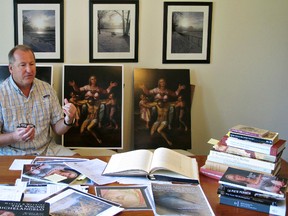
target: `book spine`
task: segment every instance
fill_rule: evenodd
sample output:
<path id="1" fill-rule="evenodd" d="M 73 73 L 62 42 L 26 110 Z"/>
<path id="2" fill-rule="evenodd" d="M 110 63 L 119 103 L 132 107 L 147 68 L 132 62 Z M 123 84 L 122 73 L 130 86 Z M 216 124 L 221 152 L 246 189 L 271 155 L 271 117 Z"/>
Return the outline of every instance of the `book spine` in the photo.
<path id="1" fill-rule="evenodd" d="M 241 195 L 253 197 L 260 199 L 264 199 L 269 200 L 272 202 L 276 202 L 278 201 L 285 200 L 285 198 L 281 198 L 265 194 L 249 190 L 246 190 L 241 188 L 233 187 L 226 186 L 221 184 L 218 189 L 219 191 L 223 191 L 229 193 Z"/>
<path id="2" fill-rule="evenodd" d="M 254 143 L 250 141 L 242 140 L 230 137 L 228 137 L 226 142 L 228 146 L 231 146 L 248 150 L 258 152 L 265 154 L 270 154 L 272 145 L 266 144 Z"/>
<path id="3" fill-rule="evenodd" d="M 232 128 L 228 131 L 241 134 L 249 136 L 259 137 L 263 136 L 262 135 L 258 133 L 255 133 L 248 131 L 241 130 L 239 129 Z"/>
<path id="4" fill-rule="evenodd" d="M 258 203 L 264 204 L 266 205 L 270 205 L 277 206 L 277 201 L 268 200 L 254 197 L 252 196 L 247 196 L 239 194 L 231 193 L 224 191 L 218 191 L 217 193 L 228 197 L 232 197 L 237 199 L 241 199 L 251 201 Z"/>
<path id="5" fill-rule="evenodd" d="M 207 160 L 212 161 L 219 163 L 222 163 L 235 168 L 246 169 L 247 169 L 263 173 L 267 174 L 271 174 L 273 171 L 273 169 L 264 168 L 257 166 L 251 166 L 251 164 L 248 164 L 240 163 L 230 158 L 225 158 L 213 155 L 208 155 Z"/>
<path id="6" fill-rule="evenodd" d="M 230 154 L 234 154 L 245 157 L 249 157 L 250 158 L 262 160 L 270 162 L 275 162 L 277 158 L 276 156 L 265 154 L 253 151 L 243 149 L 234 147 L 233 146 L 229 146 L 229 148 L 223 148 L 228 145 L 226 143 L 224 144 L 220 142 L 217 145 L 213 146 L 214 149 L 218 151 L 224 152 Z"/>
<path id="7" fill-rule="evenodd" d="M 264 161 L 251 158 L 247 157 L 244 157 L 236 155 L 220 152 L 214 150 L 210 150 L 210 155 L 212 155 L 225 158 L 227 159 L 231 159 L 233 162 L 246 164 L 249 165 L 253 164 L 253 166 L 258 166 L 267 169 L 271 169 L 272 171 L 275 167 L 275 163 L 272 163 Z"/>
<path id="8" fill-rule="evenodd" d="M 286 209 L 282 207 L 267 205 L 251 201 L 234 198 L 221 195 L 220 198 L 220 203 L 223 204 L 236 207 L 247 209 L 270 214 L 279 215 L 285 215 Z"/>
<path id="9" fill-rule="evenodd" d="M 230 132 L 229 135 L 231 137 L 243 140 L 247 140 L 253 142 L 260 143 L 273 144 L 273 140 L 266 139 L 257 137 L 246 136 L 246 135 Z"/>
<path id="10" fill-rule="evenodd" d="M 211 170 L 204 167 L 206 166 L 202 166 L 201 168 L 200 166 L 200 173 L 210 178 L 218 180 L 223 176 L 223 173 L 222 172 L 218 172 L 214 170 Z"/>

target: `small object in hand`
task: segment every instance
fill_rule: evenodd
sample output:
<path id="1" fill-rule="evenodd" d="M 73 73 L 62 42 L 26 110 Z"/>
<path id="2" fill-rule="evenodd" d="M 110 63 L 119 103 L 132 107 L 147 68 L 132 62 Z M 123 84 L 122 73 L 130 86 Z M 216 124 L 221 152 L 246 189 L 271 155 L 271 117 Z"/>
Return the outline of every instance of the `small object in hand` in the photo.
<path id="1" fill-rule="evenodd" d="M 16 127 L 19 128 L 27 128 L 29 126 L 34 128 L 37 127 L 33 124 L 29 123 L 21 123 Z"/>

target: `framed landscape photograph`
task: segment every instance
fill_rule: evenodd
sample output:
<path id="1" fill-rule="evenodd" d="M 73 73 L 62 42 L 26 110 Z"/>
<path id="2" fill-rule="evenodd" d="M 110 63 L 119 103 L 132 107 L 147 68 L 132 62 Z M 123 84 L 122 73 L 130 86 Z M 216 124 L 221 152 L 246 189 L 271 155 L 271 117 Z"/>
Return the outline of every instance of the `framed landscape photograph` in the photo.
<path id="1" fill-rule="evenodd" d="M 63 91 L 62 89 L 63 99 L 66 98 L 77 107 L 77 112 L 75 125 L 66 133 L 62 137 L 62 144 L 66 147 L 73 149 L 90 148 L 120 149 L 123 148 L 123 128 L 122 124 L 123 120 L 123 65 L 93 64 L 82 65 L 72 64 L 63 64 Z"/>
<path id="2" fill-rule="evenodd" d="M 90 0 L 89 4 L 90 30 L 90 35 L 89 42 L 90 40 L 89 54 L 90 62 L 138 62 L 138 28 L 139 6 L 139 0 L 134 0 Z"/>
<path id="3" fill-rule="evenodd" d="M 200 63 L 210 63 L 211 30 L 212 22 L 212 2 L 164 2 L 164 18 L 163 41 L 163 63 Z"/>
<path id="4" fill-rule="evenodd" d="M 64 6 L 63 0 L 14 0 L 14 23 L 15 45 L 22 44 L 30 46 L 34 51 L 37 62 L 64 62 Z"/>

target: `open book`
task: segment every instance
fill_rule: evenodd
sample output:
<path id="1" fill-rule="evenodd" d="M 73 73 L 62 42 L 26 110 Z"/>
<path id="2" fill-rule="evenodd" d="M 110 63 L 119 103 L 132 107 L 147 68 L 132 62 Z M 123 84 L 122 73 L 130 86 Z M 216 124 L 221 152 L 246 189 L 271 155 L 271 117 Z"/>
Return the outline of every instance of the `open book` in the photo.
<path id="1" fill-rule="evenodd" d="M 145 175 L 153 180 L 176 181 L 194 183 L 199 183 L 199 177 L 198 164 L 195 158 L 191 158 L 172 150 L 165 148 L 159 148 L 154 151 L 154 153 L 149 150 L 136 150 L 128 152 L 116 154 L 112 155 L 106 167 L 103 172 L 103 175 L 118 176 L 141 176 Z"/>

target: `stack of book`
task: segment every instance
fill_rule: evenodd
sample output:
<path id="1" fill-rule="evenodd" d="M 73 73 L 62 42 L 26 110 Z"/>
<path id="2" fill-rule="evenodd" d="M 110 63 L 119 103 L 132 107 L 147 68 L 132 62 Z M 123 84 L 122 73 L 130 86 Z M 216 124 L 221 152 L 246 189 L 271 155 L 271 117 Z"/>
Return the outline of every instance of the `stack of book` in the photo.
<path id="1" fill-rule="evenodd" d="M 282 178 L 269 175 L 265 175 L 260 173 L 249 171 L 242 170 L 229 167 L 219 181 L 219 185 L 218 192 L 220 199 L 221 204 L 258 211 L 275 215 L 286 215 L 286 201 L 287 179 Z"/>
<path id="2" fill-rule="evenodd" d="M 276 132 L 272 132 L 268 130 L 242 125 L 237 125 L 229 129 L 228 133 L 219 141 L 207 143 L 213 144 L 213 149 L 211 149 L 204 166 L 200 168 L 200 173 L 219 180 L 227 169 L 229 167 L 259 172 L 264 174 L 277 175 L 281 167 L 281 156 L 284 149 L 286 140 L 279 139 L 279 134 Z"/>

